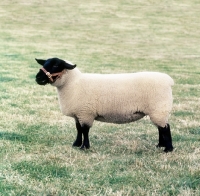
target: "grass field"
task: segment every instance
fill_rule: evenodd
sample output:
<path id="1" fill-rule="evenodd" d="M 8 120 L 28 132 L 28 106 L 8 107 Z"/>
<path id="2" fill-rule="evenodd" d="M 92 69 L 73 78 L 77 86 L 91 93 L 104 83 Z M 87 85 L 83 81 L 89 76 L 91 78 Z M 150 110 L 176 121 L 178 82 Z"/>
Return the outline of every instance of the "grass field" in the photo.
<path id="1" fill-rule="evenodd" d="M 56 1 L 40 0 L 15 0 L 11 1 L 1 0 L 0 5 L 0 110 L 0 195 L 4 196 L 27 195 L 74 195 L 93 196 L 97 195 L 120 196 L 131 195 L 142 196 L 170 196 L 174 195 L 185 196 L 200 196 L 200 191 L 200 54 L 200 2 L 196 0 L 171 0 L 167 1 L 155 0 L 134 1 L 122 0 L 88 0 L 84 1 L 64 0 Z M 113 73 L 144 71 L 158 71 L 167 73 L 174 78 L 175 84 L 173 88 L 174 100 L 173 110 L 170 119 L 173 141 L 175 149 L 172 153 L 165 154 L 162 150 L 155 147 L 158 141 L 157 129 L 151 123 L 148 118 L 130 124 L 118 125 L 95 122 L 90 132 L 91 150 L 81 151 L 71 146 L 76 136 L 76 132 L 73 119 L 63 116 L 59 109 L 56 90 L 49 85 L 44 87 L 36 84 L 35 77 L 39 67 L 34 58 L 49 58 L 54 56 L 72 61 L 84 72 Z"/>

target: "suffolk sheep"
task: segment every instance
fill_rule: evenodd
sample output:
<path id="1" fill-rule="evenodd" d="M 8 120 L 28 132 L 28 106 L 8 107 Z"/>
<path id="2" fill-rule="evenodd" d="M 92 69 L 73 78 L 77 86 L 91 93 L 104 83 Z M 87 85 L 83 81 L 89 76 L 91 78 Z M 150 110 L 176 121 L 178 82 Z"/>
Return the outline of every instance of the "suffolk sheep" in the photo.
<path id="1" fill-rule="evenodd" d="M 80 149 L 86 149 L 90 148 L 89 135 L 89 131 L 93 124 L 94 120 L 112 123 L 116 123 L 120 124 L 125 123 L 129 123 L 140 119 L 147 115 L 149 116 L 151 121 L 155 124 L 158 129 L 159 137 L 159 141 L 157 147 L 164 147 L 164 152 L 169 152 L 173 150 L 170 126 L 168 120 L 172 107 L 173 98 L 172 97 L 172 89 L 171 87 L 174 83 L 172 78 L 167 74 L 156 72 L 144 72 L 121 74 L 89 74 L 80 72 L 76 65 L 58 58 L 51 58 L 46 60 L 36 59 L 37 62 L 42 66 L 36 76 L 36 82 L 40 85 L 45 85 L 50 83 L 53 86 L 57 87 L 60 109 L 64 115 L 74 118 L 76 123 L 77 135 L 76 139 L 73 144 L 73 146 L 80 147 Z"/>

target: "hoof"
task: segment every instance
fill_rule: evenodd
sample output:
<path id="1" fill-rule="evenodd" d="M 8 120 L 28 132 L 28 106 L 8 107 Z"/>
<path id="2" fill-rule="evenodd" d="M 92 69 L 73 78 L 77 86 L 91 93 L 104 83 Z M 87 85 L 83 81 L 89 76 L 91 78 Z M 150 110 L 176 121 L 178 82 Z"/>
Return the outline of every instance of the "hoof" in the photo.
<path id="1" fill-rule="evenodd" d="M 165 153 L 172 152 L 173 151 L 173 147 L 167 148 L 167 146 L 164 150 Z"/>
<path id="2" fill-rule="evenodd" d="M 90 149 L 89 148 L 91 147 L 88 145 L 83 144 L 80 148 L 80 150 Z"/>
<path id="3" fill-rule="evenodd" d="M 159 144 L 155 146 L 158 148 L 165 147 L 167 147 L 163 144 Z"/>
<path id="4" fill-rule="evenodd" d="M 82 144 L 83 143 L 79 141 L 75 141 L 72 146 L 75 147 L 80 147 Z"/>

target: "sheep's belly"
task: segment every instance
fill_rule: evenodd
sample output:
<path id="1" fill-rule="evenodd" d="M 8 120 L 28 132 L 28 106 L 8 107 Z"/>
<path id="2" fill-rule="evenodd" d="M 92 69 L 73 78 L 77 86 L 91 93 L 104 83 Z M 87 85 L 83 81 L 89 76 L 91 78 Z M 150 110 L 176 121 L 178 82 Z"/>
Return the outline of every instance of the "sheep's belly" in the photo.
<path id="1" fill-rule="evenodd" d="M 124 114 L 108 114 L 104 115 L 100 116 L 102 115 L 96 117 L 95 120 L 103 122 L 114 123 L 120 124 L 134 122 L 132 121 L 136 121 L 144 117 L 145 115 L 144 113 L 140 112 L 135 112 L 137 113 L 129 114 L 130 115 Z"/>

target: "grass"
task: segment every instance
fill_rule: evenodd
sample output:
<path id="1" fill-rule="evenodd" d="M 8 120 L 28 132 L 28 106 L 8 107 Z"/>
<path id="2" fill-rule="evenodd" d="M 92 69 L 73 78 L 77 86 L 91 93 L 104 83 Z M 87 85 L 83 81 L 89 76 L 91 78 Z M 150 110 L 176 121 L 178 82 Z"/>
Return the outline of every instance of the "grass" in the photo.
<path id="1" fill-rule="evenodd" d="M 90 0 L 79 2 L 70 0 L 50 1 L 41 1 L 37 0 L 23 1 L 15 0 L 10 3 L 6 0 L 2 0 L 0 8 L 1 25 L 0 32 L 1 41 L 0 48 L 1 57 L 0 66 L 0 163 L 0 195 L 110 195 L 122 196 L 127 195 L 151 195 L 158 196 L 163 195 L 196 196 L 200 195 L 200 104 L 200 86 L 199 82 L 200 72 L 199 64 L 200 56 L 200 3 L 196 0 L 188 1 L 184 0 L 170 1 L 151 0 L 137 1 Z M 158 138 L 157 130 L 150 122 L 148 118 L 130 124 L 118 125 L 95 122 L 90 132 L 91 150 L 81 151 L 71 146 L 76 136 L 74 120 L 62 115 L 59 109 L 56 91 L 52 86 L 38 86 L 35 82 L 35 76 L 39 68 L 33 58 L 48 58 L 56 56 L 77 63 L 82 72 L 114 73 L 131 72 L 147 70 L 165 72 L 174 78 L 176 84 L 173 88 L 174 104 L 170 120 L 175 151 L 167 154 L 155 148 Z"/>

